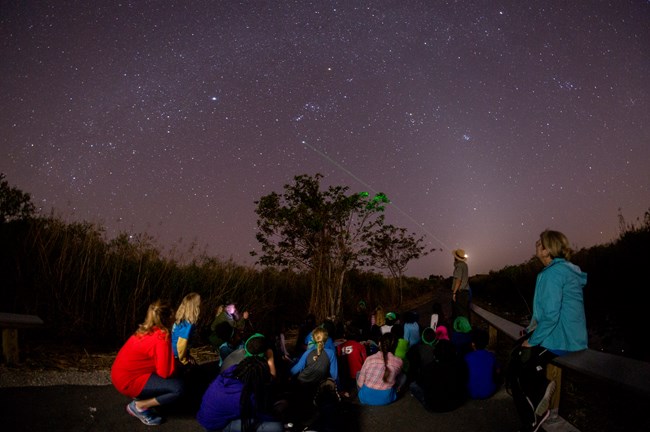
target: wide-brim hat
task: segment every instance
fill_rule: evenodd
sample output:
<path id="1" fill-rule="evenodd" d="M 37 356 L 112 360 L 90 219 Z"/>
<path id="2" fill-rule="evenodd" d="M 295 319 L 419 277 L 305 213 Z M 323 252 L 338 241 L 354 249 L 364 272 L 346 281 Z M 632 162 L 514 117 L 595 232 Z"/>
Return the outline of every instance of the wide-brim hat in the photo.
<path id="1" fill-rule="evenodd" d="M 467 260 L 467 256 L 464 250 L 462 249 L 457 249 L 453 251 L 452 252 L 452 256 L 453 254 L 454 258 L 464 262 Z"/>

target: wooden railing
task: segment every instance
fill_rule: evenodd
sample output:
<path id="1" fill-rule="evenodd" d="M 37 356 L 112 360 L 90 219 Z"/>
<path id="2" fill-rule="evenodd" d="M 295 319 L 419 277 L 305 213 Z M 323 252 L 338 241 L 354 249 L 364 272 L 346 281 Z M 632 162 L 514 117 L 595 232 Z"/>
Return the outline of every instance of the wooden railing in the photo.
<path id="1" fill-rule="evenodd" d="M 558 386 L 551 407 L 559 411 L 559 415 L 543 427 L 548 431 L 576 431 L 580 430 L 599 431 L 650 431 L 650 363 L 593 350 L 588 349 L 555 358 L 549 368 L 556 368 L 547 372 L 549 376 L 554 376 Z M 472 304 L 471 308 L 474 315 L 479 317 L 488 323 L 491 345 L 496 346 L 497 338 L 505 334 L 512 342 L 520 337 L 523 327 Z M 638 343 L 650 343 L 649 339 Z"/>

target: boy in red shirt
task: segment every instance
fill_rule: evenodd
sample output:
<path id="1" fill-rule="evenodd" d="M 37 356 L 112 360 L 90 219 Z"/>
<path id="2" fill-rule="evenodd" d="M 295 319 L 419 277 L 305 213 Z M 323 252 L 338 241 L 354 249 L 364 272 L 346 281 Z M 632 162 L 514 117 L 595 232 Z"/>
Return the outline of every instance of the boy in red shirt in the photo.
<path id="1" fill-rule="evenodd" d="M 346 329 L 346 340 L 337 346 L 337 353 L 339 369 L 339 377 L 342 389 L 342 396 L 350 397 L 350 391 L 356 389 L 356 378 L 361 368 L 367 357 L 367 351 L 366 346 L 359 342 L 359 334 L 353 326 Z"/>

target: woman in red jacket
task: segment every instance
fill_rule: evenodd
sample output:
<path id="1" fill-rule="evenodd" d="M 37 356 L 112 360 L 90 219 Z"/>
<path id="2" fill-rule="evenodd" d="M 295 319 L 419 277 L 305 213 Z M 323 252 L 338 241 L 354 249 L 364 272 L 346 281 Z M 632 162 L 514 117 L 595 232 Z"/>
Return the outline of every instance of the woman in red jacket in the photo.
<path id="1" fill-rule="evenodd" d="M 173 378 L 175 362 L 170 339 L 170 327 L 173 321 L 173 311 L 169 303 L 158 300 L 149 306 L 145 322 L 141 324 L 138 329 L 126 342 L 117 355 L 111 370 L 111 380 L 116 389 L 121 393 L 133 399 L 126 407 L 127 412 L 147 425 L 159 425 L 163 419 L 150 408 L 168 404 L 178 399 L 182 395 L 183 384 L 180 379 Z"/>

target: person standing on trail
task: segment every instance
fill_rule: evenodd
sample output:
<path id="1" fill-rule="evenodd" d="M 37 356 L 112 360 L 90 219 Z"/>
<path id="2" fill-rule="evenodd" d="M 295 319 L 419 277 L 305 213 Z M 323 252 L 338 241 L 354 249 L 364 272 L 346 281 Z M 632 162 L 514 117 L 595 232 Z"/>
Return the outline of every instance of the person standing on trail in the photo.
<path id="1" fill-rule="evenodd" d="M 583 289 L 587 282 L 587 275 L 577 266 L 569 262 L 571 251 L 567 237 L 559 231 L 544 230 L 535 244 L 536 256 L 544 267 L 537 277 L 533 302 L 533 312 L 531 322 L 525 331 L 526 334 L 520 346 L 513 350 L 508 370 L 507 383 L 514 400 L 524 431 L 538 431 L 543 422 L 550 416 L 551 399 L 556 387 L 555 377 L 547 378 L 547 366 L 554 357 L 586 349 L 588 340 L 583 295 Z"/>
<path id="2" fill-rule="evenodd" d="M 470 291 L 467 260 L 468 257 L 463 249 L 457 249 L 451 252 L 454 258 L 454 267 L 452 289 L 452 320 L 459 316 L 465 316 L 469 321 L 470 317 L 469 315 L 471 296 L 471 291 Z"/>

